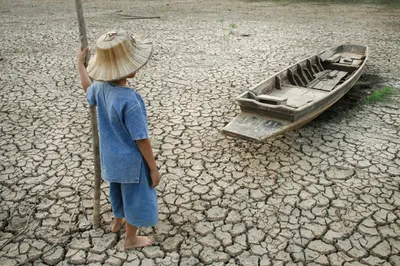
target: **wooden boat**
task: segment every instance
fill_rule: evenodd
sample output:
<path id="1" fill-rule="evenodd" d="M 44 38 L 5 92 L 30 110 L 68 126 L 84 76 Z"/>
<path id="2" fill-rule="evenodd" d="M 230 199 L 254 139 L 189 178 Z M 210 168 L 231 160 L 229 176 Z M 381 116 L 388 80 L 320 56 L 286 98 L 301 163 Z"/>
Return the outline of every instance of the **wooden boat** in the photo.
<path id="1" fill-rule="evenodd" d="M 237 99 L 242 112 L 221 130 L 224 134 L 249 140 L 260 142 L 299 127 L 309 122 L 331 106 L 347 93 L 360 77 L 368 56 L 368 46 L 346 44 L 321 52 L 293 65 L 258 84 L 250 90 L 241 94 Z"/>

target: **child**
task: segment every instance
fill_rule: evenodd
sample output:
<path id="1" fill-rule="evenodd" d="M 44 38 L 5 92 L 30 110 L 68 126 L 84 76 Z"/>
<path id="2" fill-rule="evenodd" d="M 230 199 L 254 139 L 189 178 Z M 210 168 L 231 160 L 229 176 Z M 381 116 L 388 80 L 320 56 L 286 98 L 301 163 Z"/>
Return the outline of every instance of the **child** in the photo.
<path id="1" fill-rule="evenodd" d="M 142 236 L 137 236 L 137 227 L 148 227 L 156 225 L 158 221 L 158 213 L 157 196 L 155 188 L 160 183 L 160 175 L 158 171 L 149 139 L 146 109 L 142 97 L 134 90 L 126 87 L 127 78 L 133 78 L 138 70 L 145 65 L 151 56 L 153 48 L 152 43 L 145 39 L 131 37 L 123 30 L 103 34 L 97 41 L 97 55 L 91 59 L 86 71 L 84 61 L 88 48 L 78 53 L 78 67 L 82 85 L 89 105 L 97 105 L 100 140 L 100 157 L 102 172 L 102 178 L 110 183 L 110 199 L 114 217 L 111 227 L 111 232 L 118 232 L 126 221 L 126 228 L 125 249 L 142 247 L 152 245 L 155 240 Z M 96 81 L 92 84 L 89 76 Z"/>

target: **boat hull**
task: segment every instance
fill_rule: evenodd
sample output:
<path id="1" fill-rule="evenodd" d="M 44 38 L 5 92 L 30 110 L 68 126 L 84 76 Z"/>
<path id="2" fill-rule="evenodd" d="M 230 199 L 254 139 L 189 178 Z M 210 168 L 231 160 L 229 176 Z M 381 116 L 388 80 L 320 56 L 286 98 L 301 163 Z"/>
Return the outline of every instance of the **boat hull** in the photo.
<path id="1" fill-rule="evenodd" d="M 247 102 L 241 105 L 241 113 L 222 129 L 222 133 L 231 136 L 257 142 L 261 142 L 267 139 L 283 134 L 288 131 L 298 128 L 311 121 L 334 104 L 346 94 L 350 90 L 360 77 L 364 68 L 368 54 L 368 48 L 365 47 L 364 61 L 362 63 L 343 83 L 338 85 L 331 91 L 319 100 L 312 103 L 292 112 L 293 113 L 292 118 L 287 118 L 287 115 L 280 117 L 280 113 L 273 113 L 269 114 L 265 109 L 269 110 L 277 107 L 273 106 L 269 108 L 258 109 L 250 106 Z M 257 89 L 264 83 L 260 83 L 254 88 Z M 282 75 L 285 70 L 275 75 Z M 319 55 L 326 53 L 326 51 L 316 54 Z M 288 109 L 287 113 L 291 110 L 285 106 L 282 107 Z M 296 64 L 304 63 L 304 60 Z M 240 101 L 241 96 L 239 96 L 238 101 Z M 270 83 L 271 78 L 267 80 Z M 290 67 L 296 66 L 295 64 Z"/>

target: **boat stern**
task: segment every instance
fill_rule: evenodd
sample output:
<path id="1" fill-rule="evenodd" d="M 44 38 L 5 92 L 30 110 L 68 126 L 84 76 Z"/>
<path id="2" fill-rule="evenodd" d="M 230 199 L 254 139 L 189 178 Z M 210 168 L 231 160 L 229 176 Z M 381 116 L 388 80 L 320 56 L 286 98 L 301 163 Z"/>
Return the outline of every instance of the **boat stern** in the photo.
<path id="1" fill-rule="evenodd" d="M 222 129 L 222 132 L 227 135 L 244 139 L 256 142 L 261 142 L 268 138 L 281 134 L 285 131 L 285 125 L 289 122 L 285 121 L 280 121 L 263 116 L 252 113 L 242 112 L 227 125 Z"/>

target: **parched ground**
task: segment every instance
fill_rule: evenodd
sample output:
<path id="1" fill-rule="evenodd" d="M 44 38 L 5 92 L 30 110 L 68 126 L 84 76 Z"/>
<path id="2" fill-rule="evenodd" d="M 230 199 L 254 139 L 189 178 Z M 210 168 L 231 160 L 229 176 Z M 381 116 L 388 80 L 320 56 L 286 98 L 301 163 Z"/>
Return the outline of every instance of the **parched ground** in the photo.
<path id="1" fill-rule="evenodd" d="M 89 41 L 93 48 L 97 36 L 111 29 L 122 28 L 141 34 L 147 34 L 155 41 L 156 51 L 151 62 L 132 83 L 146 100 L 152 139 L 158 155 L 162 173 L 162 182 L 158 188 L 160 217 L 159 226 L 140 232 L 156 236 L 156 246 L 127 252 L 122 249 L 124 234 L 110 234 L 109 225 L 112 219 L 107 184 L 102 184 L 102 229 L 92 229 L 93 161 L 88 109 L 79 83 L 75 62 L 79 39 L 74 2 L 57 0 L 8 1 L 0 0 L 0 229 L 0 265 L 18 265 L 32 259 L 34 265 L 250 265 L 400 265 L 400 115 L 398 94 L 392 97 L 392 102 L 359 106 L 360 101 L 375 89 L 389 84 L 399 91 L 400 9 L 371 5 L 286 4 L 266 1 L 126 1 L 85 1 L 84 5 Z M 370 48 L 370 57 L 365 75 L 349 94 L 329 110 L 303 128 L 262 144 L 254 144 L 224 136 L 218 131 L 239 112 L 235 97 L 272 74 L 309 55 L 342 43 L 367 44 Z M 161 17 L 150 19 L 133 19 L 121 15 Z"/>

